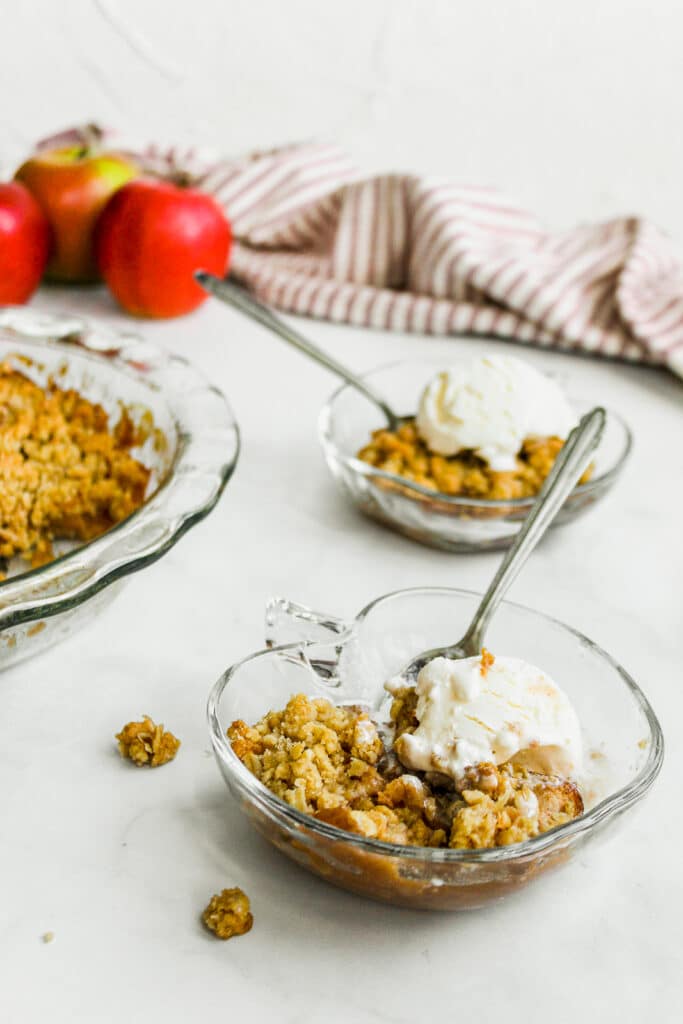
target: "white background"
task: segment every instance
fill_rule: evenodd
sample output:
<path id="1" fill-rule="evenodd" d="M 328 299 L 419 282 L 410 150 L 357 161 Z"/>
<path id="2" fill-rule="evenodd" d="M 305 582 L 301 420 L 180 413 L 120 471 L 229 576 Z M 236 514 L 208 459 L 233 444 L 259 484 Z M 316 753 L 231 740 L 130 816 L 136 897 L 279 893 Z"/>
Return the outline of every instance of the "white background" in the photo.
<path id="1" fill-rule="evenodd" d="M 477 3 L 472 0 L 180 0 L 27 0 L 15 4 L 3 0 L 0 124 L 0 151 L 16 153 L 59 126 L 94 119 L 140 137 L 208 143 L 229 154 L 314 137 L 338 141 L 368 170 L 417 170 L 448 174 L 464 182 L 498 185 L 518 198 L 554 227 L 626 213 L 646 214 L 680 241 L 683 237 L 683 97 L 680 49 L 683 13 L 679 0 L 498 0 Z"/>
<path id="2" fill-rule="evenodd" d="M 11 1024 L 209 1019 L 368 1024 L 454 1018 L 544 1022 L 678 1020 L 680 972 L 681 715 L 681 384 L 665 373 L 528 350 L 528 359 L 571 378 L 574 391 L 619 407 L 637 434 L 634 457 L 616 492 L 582 521 L 546 539 L 512 590 L 515 598 L 559 617 L 596 638 L 640 680 L 662 719 L 668 744 L 666 767 L 651 797 L 615 838 L 515 900 L 466 916 L 396 911 L 337 892 L 284 861 L 249 830 L 224 788 L 208 752 L 203 708 L 207 691 L 226 665 L 262 644 L 262 612 L 267 595 L 278 592 L 346 616 L 380 593 L 402 586 L 449 583 L 481 589 L 494 571 L 497 556 L 453 557 L 421 548 L 357 517 L 340 500 L 326 474 L 314 435 L 317 411 L 333 385 L 329 377 L 215 304 L 172 323 L 139 325 L 147 336 L 194 359 L 231 398 L 244 434 L 242 462 L 218 509 L 161 562 L 133 578 L 112 607 L 82 635 L 0 677 L 0 1020 Z M 395 1 L 162 3 L 71 0 L 7 5 L 1 16 L 0 147 L 7 162 L 38 136 L 79 120 L 98 119 L 131 134 L 210 143 L 230 153 L 318 135 L 343 143 L 367 169 L 425 170 L 503 186 L 556 226 L 627 212 L 642 212 L 683 240 L 680 6 L 673 2 L 476 3 Z M 318 339 L 359 368 L 418 353 L 447 359 L 457 348 L 481 352 L 482 342 L 432 340 L 308 324 Z M 157 773 L 128 769 L 117 756 L 112 733 L 142 711 L 166 722 L 184 740 L 178 759 Z M 256 923 L 250 935 L 223 945 L 202 930 L 197 917 L 212 891 L 241 884 L 251 896 Z M 44 309 L 72 308 L 131 327 L 98 289 L 80 292 L 42 290 L 35 302 Z"/>

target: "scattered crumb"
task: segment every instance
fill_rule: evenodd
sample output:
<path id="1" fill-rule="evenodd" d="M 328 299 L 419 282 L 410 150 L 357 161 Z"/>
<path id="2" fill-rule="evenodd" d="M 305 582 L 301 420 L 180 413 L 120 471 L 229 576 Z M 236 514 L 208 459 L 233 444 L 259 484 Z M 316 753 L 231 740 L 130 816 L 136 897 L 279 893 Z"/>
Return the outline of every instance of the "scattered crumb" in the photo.
<path id="1" fill-rule="evenodd" d="M 595 761 L 604 759 L 605 755 L 602 751 L 598 750 L 592 750 L 590 753 L 590 758 Z"/>
<path id="2" fill-rule="evenodd" d="M 46 931 L 42 936 L 43 943 L 48 944 L 54 941 L 55 937 L 55 933 L 52 931 Z"/>
<path id="3" fill-rule="evenodd" d="M 43 631 L 46 627 L 45 621 L 41 621 L 36 623 L 27 630 L 27 636 L 32 637 L 38 634 Z"/>
<path id="4" fill-rule="evenodd" d="M 164 730 L 164 726 L 155 724 L 149 716 L 144 716 L 141 722 L 130 722 L 124 726 L 120 733 L 116 734 L 119 750 L 122 757 L 130 759 L 138 766 L 147 765 L 154 767 L 162 765 L 172 760 L 175 756 L 180 745 L 180 741 L 171 733 Z"/>
<path id="5" fill-rule="evenodd" d="M 648 745 L 649 742 L 647 738 L 646 738 L 639 740 L 638 745 L 639 749 L 646 749 Z"/>
<path id="6" fill-rule="evenodd" d="M 495 663 L 495 656 L 484 647 L 482 647 L 480 673 L 482 677 L 486 676 L 490 667 Z"/>
<path id="7" fill-rule="evenodd" d="M 203 922 L 208 929 L 214 932 L 217 937 L 224 940 L 244 934 L 251 930 L 253 923 L 253 917 L 250 911 L 250 900 L 239 887 L 222 890 L 220 894 L 213 895 L 208 905 L 203 912 L 202 917 Z"/>

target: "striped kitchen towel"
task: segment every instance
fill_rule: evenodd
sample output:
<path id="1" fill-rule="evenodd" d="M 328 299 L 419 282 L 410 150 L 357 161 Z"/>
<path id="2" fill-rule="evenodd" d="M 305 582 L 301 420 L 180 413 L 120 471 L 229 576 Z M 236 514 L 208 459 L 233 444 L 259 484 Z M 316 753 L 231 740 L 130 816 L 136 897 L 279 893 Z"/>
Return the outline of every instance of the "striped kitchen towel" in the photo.
<path id="1" fill-rule="evenodd" d="M 478 334 L 666 366 L 683 376 L 683 273 L 668 238 L 653 225 L 637 217 L 623 217 L 558 233 L 547 231 L 531 213 L 519 208 L 493 189 L 456 184 L 446 179 L 399 174 L 364 178 L 341 151 L 332 145 L 306 144 L 220 161 L 194 148 L 122 145 L 150 173 L 183 177 L 215 196 L 231 220 L 235 237 L 231 272 L 265 301 L 285 311 L 362 326 L 439 335 Z M 94 128 L 69 130 L 42 142 L 39 148 L 84 141 Z"/>

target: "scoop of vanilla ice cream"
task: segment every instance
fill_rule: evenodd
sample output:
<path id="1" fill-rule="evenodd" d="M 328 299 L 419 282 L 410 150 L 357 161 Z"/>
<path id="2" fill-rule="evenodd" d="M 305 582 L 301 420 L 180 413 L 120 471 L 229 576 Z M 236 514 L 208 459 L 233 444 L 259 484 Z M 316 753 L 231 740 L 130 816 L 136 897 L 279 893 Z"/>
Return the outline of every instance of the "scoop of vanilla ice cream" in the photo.
<path id="1" fill-rule="evenodd" d="M 429 662 L 419 673 L 416 685 L 418 697 L 416 712 L 419 724 L 415 732 L 402 734 L 395 743 L 396 753 L 403 764 L 412 770 L 438 771 L 458 779 L 467 767 L 483 762 L 502 763 L 511 760 L 532 770 L 569 777 L 578 775 L 582 761 L 582 742 L 578 718 L 566 695 L 546 673 L 523 660 L 497 656 L 489 666 L 479 657 L 455 660 L 438 657 Z"/>
<path id="2" fill-rule="evenodd" d="M 435 453 L 447 456 L 456 454 L 463 449 L 472 449 L 496 471 L 514 470 L 516 466 L 516 456 L 525 438 L 555 436 L 565 439 L 577 422 L 577 418 L 559 386 L 530 365 L 514 357 L 489 355 L 449 368 L 437 374 L 427 385 L 422 395 L 416 420 L 418 431 L 429 448 Z"/>

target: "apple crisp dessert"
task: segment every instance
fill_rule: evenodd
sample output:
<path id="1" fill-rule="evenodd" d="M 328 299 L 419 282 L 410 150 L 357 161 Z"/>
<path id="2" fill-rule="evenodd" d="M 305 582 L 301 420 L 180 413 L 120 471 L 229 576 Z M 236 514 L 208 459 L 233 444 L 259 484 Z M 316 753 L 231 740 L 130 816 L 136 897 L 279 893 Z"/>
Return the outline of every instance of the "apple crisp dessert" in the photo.
<path id="1" fill-rule="evenodd" d="M 53 560 L 53 540 L 92 540 L 134 512 L 143 504 L 151 472 L 130 453 L 144 438 L 124 409 L 117 423 L 110 428 L 106 410 L 72 389 L 61 389 L 53 382 L 42 388 L 7 362 L 0 364 L 0 560 L 21 556 L 34 568 Z"/>
<path id="2" fill-rule="evenodd" d="M 448 495 L 491 500 L 513 500 L 537 495 L 564 442 L 560 437 L 529 437 L 523 443 L 517 455 L 515 469 L 508 471 L 498 471 L 491 468 L 486 461 L 472 451 L 466 450 L 451 456 L 445 456 L 433 453 L 420 435 L 414 420 L 403 424 L 396 432 L 385 428 L 374 431 L 370 442 L 359 451 L 357 457 L 376 468 L 405 478 L 430 490 Z M 589 467 L 578 483 L 585 483 L 590 478 L 593 467 Z"/>
<path id="3" fill-rule="evenodd" d="M 417 728 L 415 689 L 406 687 L 393 692 L 390 728 L 380 729 L 361 706 L 337 706 L 324 699 L 294 695 L 283 710 L 269 712 L 252 727 L 238 719 L 227 729 L 234 753 L 265 786 L 291 806 L 321 821 L 360 835 L 402 845 L 475 849 L 509 845 L 528 839 L 577 817 L 583 810 L 583 799 L 574 783 L 558 776 L 547 775 L 513 764 L 481 763 L 467 769 L 458 781 L 436 772 L 407 772 L 397 757 L 393 747 L 400 736 Z"/>

